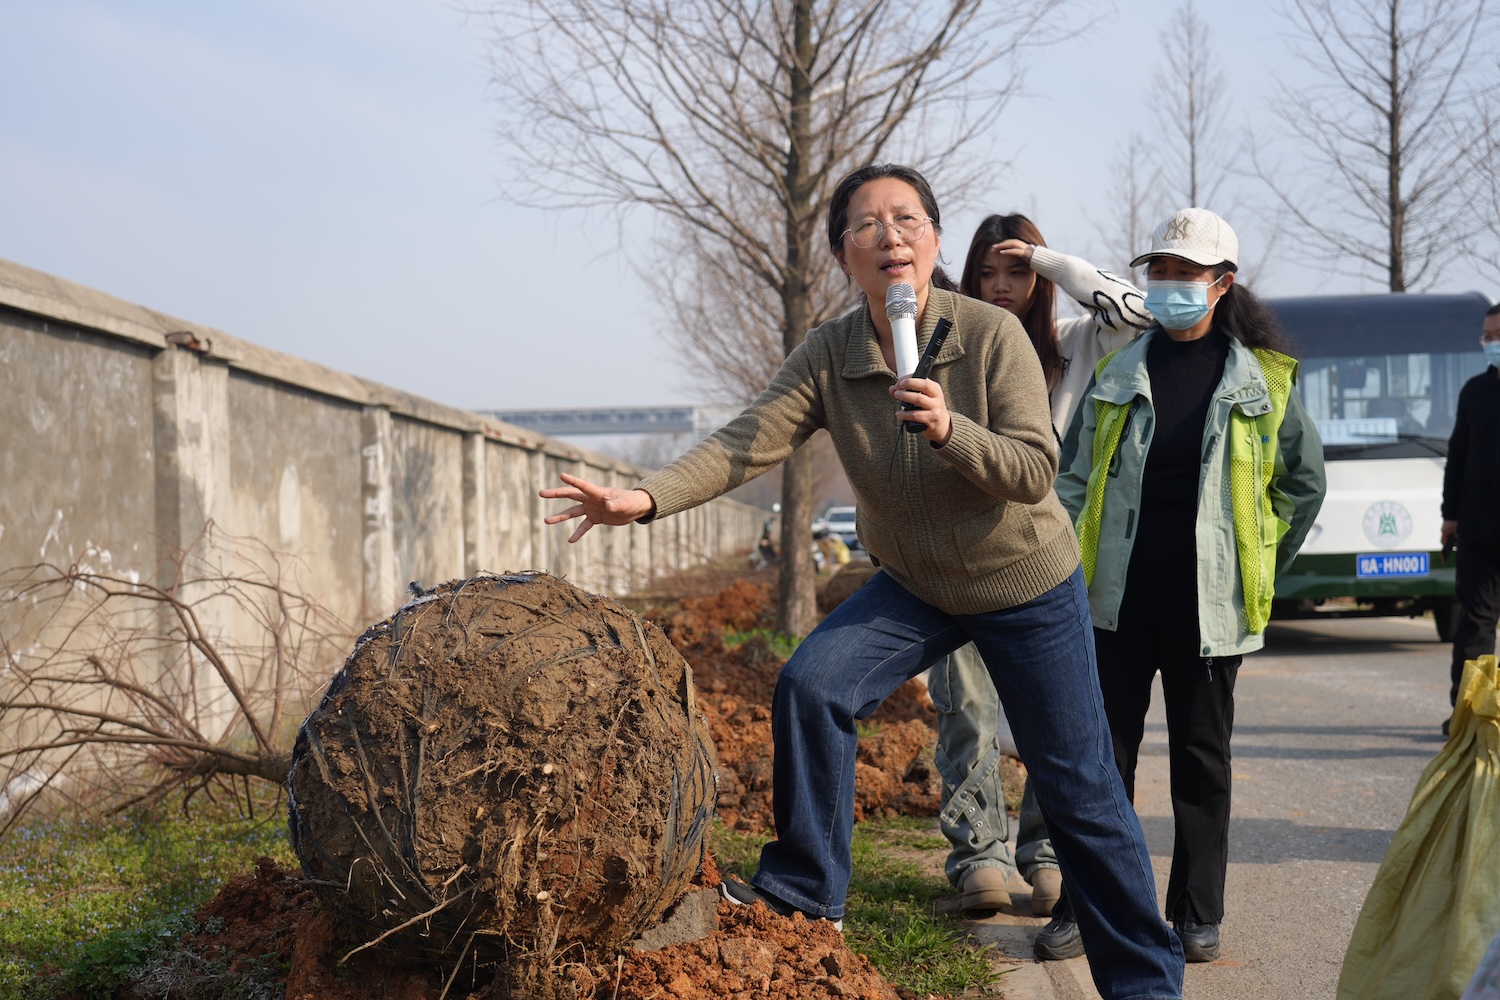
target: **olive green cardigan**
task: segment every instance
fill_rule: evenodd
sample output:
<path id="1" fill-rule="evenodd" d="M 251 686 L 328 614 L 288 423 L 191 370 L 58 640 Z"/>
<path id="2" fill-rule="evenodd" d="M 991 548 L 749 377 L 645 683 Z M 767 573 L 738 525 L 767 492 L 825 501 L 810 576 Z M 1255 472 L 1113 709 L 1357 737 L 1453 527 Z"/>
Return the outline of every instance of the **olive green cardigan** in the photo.
<path id="1" fill-rule="evenodd" d="M 953 419 L 948 443 L 936 448 L 921 435 L 903 432 L 895 415 L 899 405 L 886 393 L 895 376 L 883 360 L 867 304 L 816 328 L 786 360 L 768 388 L 742 414 L 640 485 L 655 501 L 654 517 L 666 516 L 708 501 L 770 470 L 819 428 L 827 428 L 858 500 L 858 537 L 884 571 L 918 598 L 950 614 L 976 614 L 1019 605 L 1059 585 L 1080 563 L 1072 524 L 1052 489 L 1059 462 L 1045 383 L 1036 353 L 1019 321 L 1009 312 L 961 295 L 932 288 L 918 335 L 919 347 L 926 344 L 939 316 L 954 321 L 931 375 L 941 386 Z"/>

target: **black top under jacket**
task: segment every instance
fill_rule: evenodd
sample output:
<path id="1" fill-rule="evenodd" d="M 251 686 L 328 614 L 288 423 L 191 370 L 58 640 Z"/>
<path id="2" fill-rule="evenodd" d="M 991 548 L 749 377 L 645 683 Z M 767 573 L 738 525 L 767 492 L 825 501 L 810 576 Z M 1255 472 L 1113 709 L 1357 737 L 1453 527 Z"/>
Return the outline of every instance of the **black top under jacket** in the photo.
<path id="1" fill-rule="evenodd" d="M 1204 433 L 1210 405 L 1222 378 L 1230 347 L 1227 336 L 1212 330 L 1201 339 L 1177 342 L 1160 330 L 1147 347 L 1147 364 L 1155 423 L 1143 469 L 1139 520 L 1130 560 L 1120 614 L 1122 619 L 1152 618 L 1169 608 L 1174 615 L 1197 607 L 1197 568 L 1196 527 L 1203 462 Z"/>
<path id="2" fill-rule="evenodd" d="M 1458 543 L 1460 547 L 1467 541 L 1490 545 L 1500 544 L 1500 370 L 1492 366 L 1467 382 L 1460 392 L 1454 429 L 1449 441 L 1441 511 L 1443 519 L 1458 521 Z"/>

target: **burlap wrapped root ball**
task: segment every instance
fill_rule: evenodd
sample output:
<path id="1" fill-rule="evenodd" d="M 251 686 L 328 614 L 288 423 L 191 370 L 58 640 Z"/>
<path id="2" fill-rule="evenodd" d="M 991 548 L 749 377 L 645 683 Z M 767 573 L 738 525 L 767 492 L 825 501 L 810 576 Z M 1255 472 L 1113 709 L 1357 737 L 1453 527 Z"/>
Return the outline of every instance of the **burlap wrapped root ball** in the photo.
<path id="1" fill-rule="evenodd" d="M 659 918 L 683 893 L 703 860 L 704 839 L 715 796 L 711 737 L 694 703 L 690 667 L 658 629 L 618 604 L 541 573 L 470 579 L 438 586 L 366 633 L 298 733 L 290 778 L 292 839 L 303 866 L 327 904 L 371 929 L 369 939 L 407 924 L 380 944 L 429 960 L 494 962 L 513 982 L 534 982 L 537 971 L 604 961 Z"/>

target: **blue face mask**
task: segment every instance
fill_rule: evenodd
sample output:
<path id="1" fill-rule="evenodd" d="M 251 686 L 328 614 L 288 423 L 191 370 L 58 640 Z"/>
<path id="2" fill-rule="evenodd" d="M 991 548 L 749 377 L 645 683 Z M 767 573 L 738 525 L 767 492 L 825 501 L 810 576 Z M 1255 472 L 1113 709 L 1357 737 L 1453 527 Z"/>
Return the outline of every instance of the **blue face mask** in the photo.
<path id="1" fill-rule="evenodd" d="M 1208 301 L 1208 289 L 1217 282 L 1149 280 L 1147 293 L 1143 302 L 1146 308 L 1165 330 L 1185 330 L 1191 328 L 1206 317 L 1212 309 Z"/>
<path id="2" fill-rule="evenodd" d="M 1500 341 L 1481 341 L 1481 346 L 1486 359 L 1487 365 L 1500 368 Z"/>

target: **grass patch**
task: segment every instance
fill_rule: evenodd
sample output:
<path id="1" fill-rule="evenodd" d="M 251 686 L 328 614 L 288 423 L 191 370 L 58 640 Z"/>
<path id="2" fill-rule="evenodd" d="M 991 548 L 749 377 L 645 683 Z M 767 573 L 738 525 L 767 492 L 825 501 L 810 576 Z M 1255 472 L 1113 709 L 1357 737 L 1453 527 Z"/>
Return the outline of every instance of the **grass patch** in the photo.
<path id="1" fill-rule="evenodd" d="M 290 868 L 297 864 L 288 842 L 283 808 L 268 798 L 255 821 L 235 816 L 231 810 L 207 804 L 188 813 L 153 811 L 107 820 L 39 822 L 14 830 L 0 844 L 0 1000 L 38 1000 L 70 989 L 85 998 L 106 997 L 191 928 L 192 915 L 228 878 L 248 872 L 255 857 L 265 855 Z"/>
<path id="2" fill-rule="evenodd" d="M 747 833 L 727 828 L 716 818 L 709 829 L 709 846 L 721 871 L 735 874 L 744 880 L 750 878 L 757 869 L 760 850 L 763 844 L 774 838 L 774 833 L 769 830 L 761 833 Z"/>
<path id="3" fill-rule="evenodd" d="M 930 833 L 930 821 L 905 817 L 856 824 L 852 846 L 853 872 L 846 906 L 845 937 L 850 947 L 868 958 L 888 981 L 922 995 L 960 996 L 977 992 L 997 982 L 987 951 L 968 942 L 958 920 L 934 912 L 933 901 L 952 892 L 943 876 L 926 872 L 900 851 L 944 849 L 947 841 Z M 747 879 L 756 871 L 760 846 L 772 837 L 768 834 L 747 834 L 729 830 L 717 823 L 711 828 L 710 845 L 722 870 Z"/>
<path id="4" fill-rule="evenodd" d="M 753 629 L 745 631 L 726 630 L 724 640 L 726 648 L 733 649 L 755 638 L 763 639 L 771 650 L 783 660 L 789 659 L 801 642 L 803 637 L 767 629 Z"/>
<path id="5" fill-rule="evenodd" d="M 865 825 L 863 838 L 875 847 L 885 846 L 912 851 L 942 851 L 946 854 L 949 846 L 947 841 L 939 832 L 934 832 L 933 822 L 930 818 L 901 816 L 882 819 Z"/>
<path id="6" fill-rule="evenodd" d="M 253 858 L 267 854 L 284 866 L 295 867 L 281 808 L 270 808 L 254 822 L 211 807 L 187 814 L 152 812 L 111 820 L 36 823 L 18 830 L 0 843 L 0 1000 L 44 1000 L 69 990 L 85 1000 L 112 997 L 120 985 L 146 973 L 169 974 L 182 956 L 173 954 L 176 938 L 192 928 L 192 914 L 229 878 L 249 872 Z M 940 850 L 946 843 L 931 833 L 930 820 L 899 818 L 858 824 L 853 843 L 854 868 L 845 921 L 846 940 L 893 983 L 921 995 L 961 996 L 974 993 L 996 981 L 985 951 L 966 942 L 958 921 L 933 913 L 933 901 L 951 891 L 942 876 L 928 873 L 900 852 Z M 722 869 L 748 879 L 755 872 L 760 848 L 772 835 L 739 833 L 714 823 L 710 844 Z M 232 985 L 221 970 L 194 970 L 219 973 L 218 982 L 237 997 L 260 999 L 263 992 L 252 976 Z"/>

